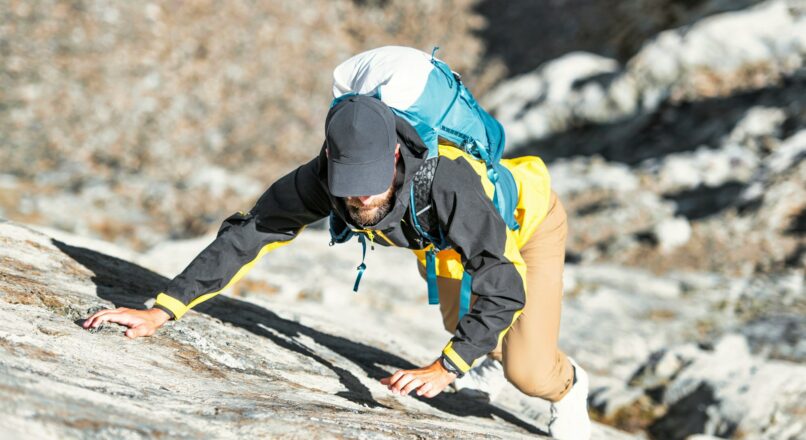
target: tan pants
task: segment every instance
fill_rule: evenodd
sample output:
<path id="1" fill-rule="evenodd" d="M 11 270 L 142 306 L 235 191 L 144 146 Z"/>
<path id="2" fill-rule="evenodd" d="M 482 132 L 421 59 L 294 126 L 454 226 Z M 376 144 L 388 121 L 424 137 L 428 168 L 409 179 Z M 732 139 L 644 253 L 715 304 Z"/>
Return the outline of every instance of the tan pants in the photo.
<path id="1" fill-rule="evenodd" d="M 563 292 L 563 274 L 567 228 L 566 212 L 556 194 L 552 190 L 548 215 L 532 236 L 520 250 L 527 267 L 527 300 L 523 312 L 505 336 L 501 344 L 488 355 L 503 362 L 506 378 L 523 393 L 551 401 L 558 401 L 570 390 L 573 378 L 573 369 L 565 354 L 558 349 L 558 340 Z M 453 335 L 457 326 L 461 281 L 438 276 L 440 307 L 445 329 Z M 425 268 L 418 264 L 421 275 L 425 278 Z M 472 295 L 471 308 L 478 296 Z"/>

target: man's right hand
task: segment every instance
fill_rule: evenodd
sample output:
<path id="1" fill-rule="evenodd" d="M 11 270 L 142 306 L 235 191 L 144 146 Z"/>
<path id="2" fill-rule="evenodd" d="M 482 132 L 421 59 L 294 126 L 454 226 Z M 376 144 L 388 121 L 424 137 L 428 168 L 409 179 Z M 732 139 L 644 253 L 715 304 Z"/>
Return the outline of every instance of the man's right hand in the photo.
<path id="1" fill-rule="evenodd" d="M 86 329 L 96 328 L 104 322 L 113 322 L 130 327 L 125 333 L 126 336 L 133 339 L 142 336 L 150 336 L 170 318 L 167 313 L 157 308 L 145 310 L 141 310 L 119 307 L 120 308 L 102 310 L 95 313 L 85 320 L 82 326 Z"/>

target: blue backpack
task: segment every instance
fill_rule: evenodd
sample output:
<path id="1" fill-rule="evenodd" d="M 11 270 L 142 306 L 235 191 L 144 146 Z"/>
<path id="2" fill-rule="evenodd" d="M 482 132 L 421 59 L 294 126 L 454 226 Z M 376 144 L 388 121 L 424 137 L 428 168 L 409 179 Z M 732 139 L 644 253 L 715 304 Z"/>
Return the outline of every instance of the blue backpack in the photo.
<path id="1" fill-rule="evenodd" d="M 444 138 L 486 165 L 488 178 L 495 188 L 493 203 L 509 228 L 516 231 L 520 227 L 514 215 L 518 200 L 517 186 L 511 173 L 500 162 L 505 148 L 505 135 L 502 125 L 482 108 L 461 81 L 460 75 L 452 71 L 448 65 L 435 57 L 437 47 L 429 54 L 409 47 L 387 46 L 357 54 L 334 69 L 333 106 L 350 96 L 359 94 L 373 96 L 387 104 L 394 113 L 411 124 L 428 149 L 426 161 L 415 176 L 410 195 L 411 221 L 418 233 L 432 246 L 426 254 L 426 268 L 429 304 L 439 304 L 436 269 L 436 252 L 449 248 L 441 229 L 423 228 L 424 218 L 417 208 L 424 203 L 428 203 L 431 181 L 438 156 L 438 138 Z M 459 319 L 469 311 L 472 279 L 466 271 L 462 280 Z M 348 228 L 339 229 L 334 223 L 335 215 L 331 213 L 330 224 L 331 244 L 347 242 L 355 233 Z M 366 242 L 364 236 L 359 234 L 358 240 L 362 245 L 362 260 L 353 290 L 356 292 L 365 268 Z"/>

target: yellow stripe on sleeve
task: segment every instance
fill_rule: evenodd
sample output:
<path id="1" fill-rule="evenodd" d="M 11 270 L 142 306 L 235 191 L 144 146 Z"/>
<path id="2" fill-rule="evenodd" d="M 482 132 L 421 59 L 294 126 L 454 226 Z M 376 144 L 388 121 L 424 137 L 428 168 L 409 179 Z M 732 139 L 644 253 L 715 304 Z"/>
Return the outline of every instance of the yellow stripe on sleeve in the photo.
<path id="1" fill-rule="evenodd" d="M 186 306 L 180 301 L 170 296 L 163 292 L 160 292 L 156 298 L 155 305 L 159 305 L 171 311 L 174 315 L 175 319 L 179 319 L 180 316 L 186 312 Z"/>
<path id="2" fill-rule="evenodd" d="M 186 306 L 179 300 L 170 296 L 165 293 L 161 293 L 157 296 L 155 304 L 162 306 L 170 310 L 175 316 L 175 320 L 179 319 L 188 311 L 197 305 L 219 294 L 242 279 L 266 253 L 290 243 L 292 240 L 271 243 L 262 247 L 255 258 L 241 267 L 227 284 L 220 290 L 202 295 L 195 299 Z M 302 231 L 303 227 L 298 231 L 297 235 Z"/>
<path id="3" fill-rule="evenodd" d="M 451 340 L 443 350 L 443 353 L 459 368 L 462 373 L 465 373 L 470 370 L 471 366 L 466 363 L 455 351 L 452 347 L 452 342 Z"/>

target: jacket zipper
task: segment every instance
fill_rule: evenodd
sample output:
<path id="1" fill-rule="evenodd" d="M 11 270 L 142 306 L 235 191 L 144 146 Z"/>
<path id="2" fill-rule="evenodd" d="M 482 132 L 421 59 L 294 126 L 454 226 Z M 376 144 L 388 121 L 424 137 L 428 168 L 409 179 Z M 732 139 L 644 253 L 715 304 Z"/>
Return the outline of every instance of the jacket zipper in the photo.
<path id="1" fill-rule="evenodd" d="M 374 245 L 375 233 L 382 238 L 392 247 L 397 247 L 384 233 L 378 230 L 362 229 L 353 229 L 353 232 L 365 233 L 368 237 L 370 241 L 371 245 Z"/>
<path id="2" fill-rule="evenodd" d="M 369 238 L 370 242 L 370 246 L 373 251 L 374 249 L 374 240 L 375 236 L 373 231 L 368 229 L 352 229 L 353 232 L 362 233 L 363 233 Z"/>

